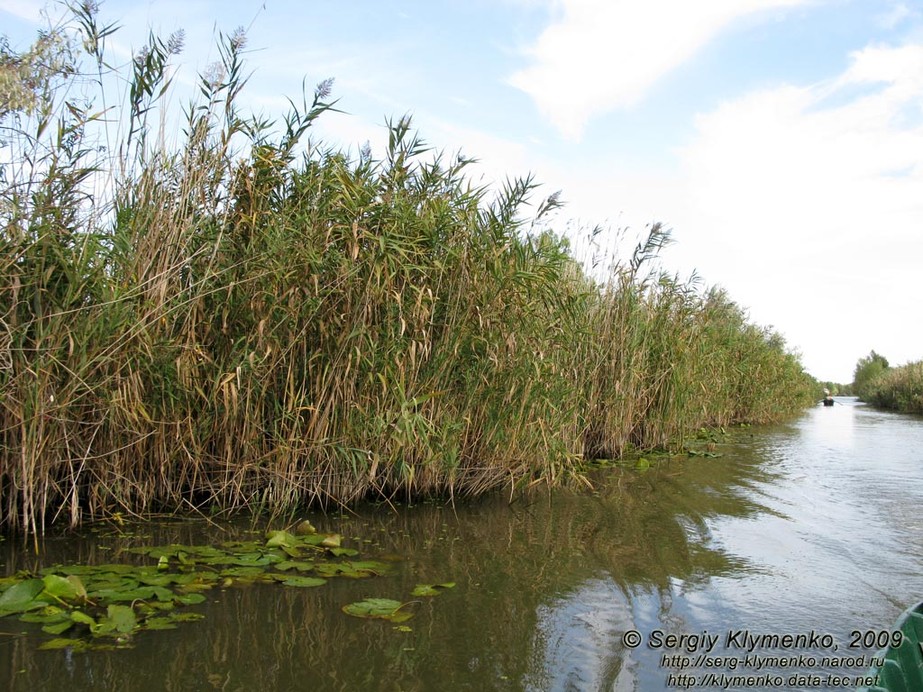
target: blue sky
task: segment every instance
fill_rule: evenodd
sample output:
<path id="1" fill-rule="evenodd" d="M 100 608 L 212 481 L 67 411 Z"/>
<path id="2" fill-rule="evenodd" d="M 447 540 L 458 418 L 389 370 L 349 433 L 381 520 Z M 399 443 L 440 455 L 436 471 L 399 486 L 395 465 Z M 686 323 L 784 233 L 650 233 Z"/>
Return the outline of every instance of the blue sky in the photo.
<path id="1" fill-rule="evenodd" d="M 696 270 L 706 285 L 722 285 L 757 323 L 778 328 L 816 378 L 850 382 L 856 360 L 874 349 L 896 364 L 923 358 L 923 320 L 920 316 L 923 256 L 923 0 L 327 0 L 246 2 L 225 0 L 102 1 L 100 19 L 122 25 L 110 47 L 127 60 L 151 30 L 165 35 L 183 27 L 187 48 L 177 60 L 177 80 L 188 83 L 215 58 L 215 32 L 247 27 L 251 81 L 243 97 L 247 106 L 273 115 L 308 86 L 332 76 L 342 114 L 325 114 L 312 137 L 355 151 L 367 140 L 378 155 L 386 142 L 385 120 L 410 113 L 422 137 L 439 150 L 462 151 L 481 160 L 475 173 L 487 182 L 533 172 L 547 194 L 560 189 L 567 206 L 557 215 L 560 229 L 570 228 L 578 252 L 587 229 L 598 224 L 607 228 L 602 238 L 633 237 L 654 220 L 671 227 L 676 243 L 664 253 L 664 267 L 685 276 Z M 0 0 L 0 29 L 16 47 L 25 48 L 41 24 L 42 1 Z"/>

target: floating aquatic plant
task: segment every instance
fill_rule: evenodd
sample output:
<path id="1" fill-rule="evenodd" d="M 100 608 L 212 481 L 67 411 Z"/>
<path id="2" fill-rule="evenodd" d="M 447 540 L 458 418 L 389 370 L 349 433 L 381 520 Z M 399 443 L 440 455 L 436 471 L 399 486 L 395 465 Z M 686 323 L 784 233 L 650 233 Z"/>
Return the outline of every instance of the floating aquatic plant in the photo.
<path id="1" fill-rule="evenodd" d="M 263 541 L 235 541 L 214 545 L 172 545 L 130 548 L 126 552 L 150 559 L 152 564 L 55 565 L 38 571 L 0 578 L 0 617 L 18 616 L 21 621 L 40 624 L 44 632 L 55 637 L 40 646 L 44 649 L 70 648 L 76 651 L 132 647 L 134 635 L 140 631 L 174 629 L 178 624 L 203 618 L 201 614 L 181 610 L 206 601 L 203 591 L 239 584 L 267 583 L 302 588 L 323 586 L 330 578 L 341 577 L 357 579 L 389 574 L 389 564 L 373 560 L 346 560 L 340 558 L 357 556 L 358 551 L 342 547 L 340 534 L 321 534 L 308 531 L 304 521 L 294 532 L 270 530 Z M 401 604 L 397 602 L 390 619 L 398 623 L 412 614 L 395 612 Z M 365 617 L 386 617 L 386 610 L 381 610 Z M 386 600 L 378 599 L 382 609 Z"/>
<path id="2" fill-rule="evenodd" d="M 412 618 L 414 614 L 404 608 L 410 604 L 387 598 L 366 598 L 364 600 L 346 605 L 342 609 L 345 613 L 355 617 L 373 619 L 382 619 L 397 623 L 404 622 Z"/>
<path id="3" fill-rule="evenodd" d="M 418 597 L 424 596 L 429 597 L 438 595 L 444 591 L 444 590 L 454 588 L 456 584 L 453 582 L 445 582 L 447 583 L 433 584 L 418 584 L 412 592 L 411 595 Z"/>

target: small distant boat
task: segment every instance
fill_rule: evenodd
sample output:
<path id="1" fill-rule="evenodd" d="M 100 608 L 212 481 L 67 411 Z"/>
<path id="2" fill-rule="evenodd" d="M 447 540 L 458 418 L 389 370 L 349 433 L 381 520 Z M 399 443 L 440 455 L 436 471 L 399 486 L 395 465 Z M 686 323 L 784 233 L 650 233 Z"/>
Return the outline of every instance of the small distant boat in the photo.
<path id="1" fill-rule="evenodd" d="M 834 405 L 834 401 L 833 397 L 828 395 L 823 400 L 823 405 L 826 406 L 832 406 Z"/>
<path id="2" fill-rule="evenodd" d="M 923 690 L 923 601 L 905 611 L 897 620 L 890 632 L 883 631 L 876 634 L 887 635 L 889 645 L 875 653 L 875 663 L 868 672 L 866 684 L 858 688 L 863 692 L 889 692 Z M 880 647 L 884 642 L 877 642 Z"/>

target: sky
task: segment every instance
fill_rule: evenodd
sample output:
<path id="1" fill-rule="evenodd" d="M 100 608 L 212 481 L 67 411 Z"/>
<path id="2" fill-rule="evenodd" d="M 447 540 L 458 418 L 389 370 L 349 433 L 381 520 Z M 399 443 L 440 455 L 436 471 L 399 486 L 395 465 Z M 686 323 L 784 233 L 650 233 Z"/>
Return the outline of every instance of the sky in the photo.
<path id="1" fill-rule="evenodd" d="M 375 157 L 385 153 L 387 120 L 410 114 L 421 137 L 437 150 L 477 157 L 476 180 L 491 184 L 530 173 L 542 185 L 534 201 L 559 190 L 565 203 L 552 227 L 572 237 L 576 254 L 589 258 L 585 237 L 597 225 L 603 252 L 624 254 L 653 221 L 670 228 L 674 242 L 661 256 L 664 270 L 724 288 L 756 324 L 777 329 L 811 374 L 823 381 L 851 382 L 857 360 L 874 349 L 896 366 L 923 358 L 923 0 L 178 0 L 101 1 L 99 21 L 121 25 L 107 47 L 128 61 L 152 31 L 165 37 L 179 29 L 185 30 L 185 50 L 176 60 L 176 83 L 188 86 L 217 59 L 216 35 L 246 28 L 249 78 L 241 103 L 254 112 L 278 115 L 323 79 L 332 78 L 338 113 L 325 113 L 312 129 L 313 140 L 354 152 L 368 142 Z M 31 0 L 0 0 L 0 29 L 14 48 L 25 49 L 48 19 L 62 15 L 62 7 Z"/>

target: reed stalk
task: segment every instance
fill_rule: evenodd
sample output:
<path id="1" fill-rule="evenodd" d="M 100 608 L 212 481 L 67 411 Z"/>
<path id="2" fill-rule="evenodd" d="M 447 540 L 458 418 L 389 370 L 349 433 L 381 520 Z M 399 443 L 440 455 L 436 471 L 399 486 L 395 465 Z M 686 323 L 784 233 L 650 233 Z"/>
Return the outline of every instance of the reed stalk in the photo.
<path id="1" fill-rule="evenodd" d="M 186 509 L 287 511 L 298 506 L 344 504 L 367 498 L 474 495 L 501 487 L 579 479 L 585 458 L 620 455 L 628 448 L 670 447 L 701 426 L 772 421 L 793 413 L 809 401 L 812 382 L 778 336 L 754 326 L 724 294 L 657 271 L 655 257 L 670 235 L 657 224 L 627 262 L 616 259 L 604 281 L 590 276 L 554 228 L 555 194 L 530 211 L 538 187 L 532 178 L 513 180 L 496 190 L 477 187 L 465 174 L 470 160 L 432 152 L 404 118 L 388 123 L 391 141 L 380 159 L 363 150 L 357 157 L 304 139 L 312 123 L 333 105 L 327 80 L 276 124 L 240 114 L 236 102 L 244 86 L 244 34 L 222 37 L 219 65 L 200 78 L 201 101 L 184 109 L 182 141 L 172 144 L 153 126 L 171 88 L 167 66 L 182 47 L 182 35 L 152 39 L 131 64 L 125 101 L 118 107 L 88 93 L 112 79 L 101 48 L 113 27 L 100 26 L 92 4 L 74 5 L 74 20 L 25 54 L 0 50 L 1 78 L 18 78 L 16 95 L 0 104 L 0 122 L 12 143 L 0 197 L 0 527 L 41 534 L 50 522 L 77 523 L 110 515 Z"/>

